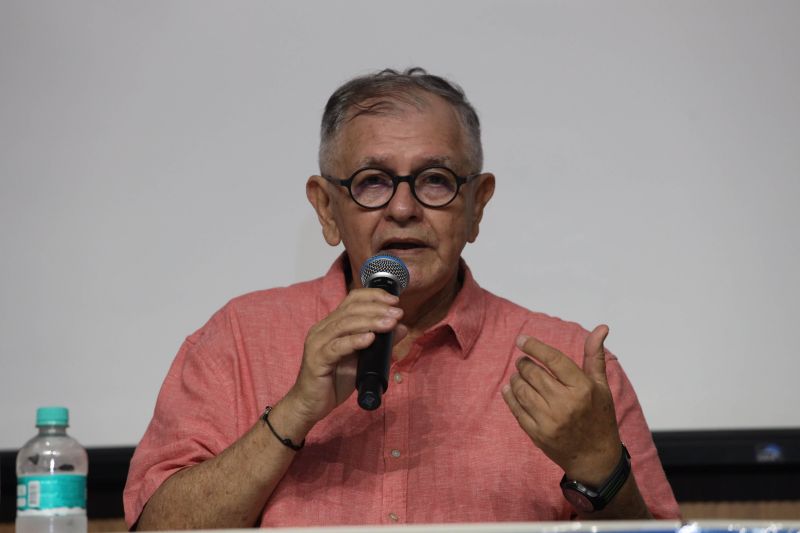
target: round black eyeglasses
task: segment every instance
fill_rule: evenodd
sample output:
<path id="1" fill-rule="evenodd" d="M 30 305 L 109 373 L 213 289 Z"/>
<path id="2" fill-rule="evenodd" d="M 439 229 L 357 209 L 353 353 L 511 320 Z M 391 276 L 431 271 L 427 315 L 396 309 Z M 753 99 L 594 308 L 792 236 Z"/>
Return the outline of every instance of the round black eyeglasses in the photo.
<path id="1" fill-rule="evenodd" d="M 344 180 L 324 175 L 322 176 L 330 182 L 347 188 L 351 197 L 359 206 L 369 209 L 376 209 L 384 207 L 391 201 L 400 183 L 407 182 L 415 199 L 425 206 L 431 208 L 441 208 L 452 202 L 457 196 L 461 186 L 475 179 L 480 173 L 475 174 L 464 177 L 458 176 L 451 170 L 445 167 L 426 167 L 411 175 L 403 176 L 394 175 L 382 169 L 368 167 L 357 170 L 349 179 Z"/>

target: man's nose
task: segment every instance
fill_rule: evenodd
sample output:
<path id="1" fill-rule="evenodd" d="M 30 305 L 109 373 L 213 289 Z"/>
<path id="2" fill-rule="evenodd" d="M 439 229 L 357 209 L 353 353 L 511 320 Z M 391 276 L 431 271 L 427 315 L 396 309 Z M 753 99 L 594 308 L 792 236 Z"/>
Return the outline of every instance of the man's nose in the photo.
<path id="1" fill-rule="evenodd" d="M 398 185 L 396 192 L 386 207 L 386 217 L 402 222 L 419 218 L 421 214 L 423 206 L 417 201 L 413 194 L 409 182 L 403 182 Z"/>

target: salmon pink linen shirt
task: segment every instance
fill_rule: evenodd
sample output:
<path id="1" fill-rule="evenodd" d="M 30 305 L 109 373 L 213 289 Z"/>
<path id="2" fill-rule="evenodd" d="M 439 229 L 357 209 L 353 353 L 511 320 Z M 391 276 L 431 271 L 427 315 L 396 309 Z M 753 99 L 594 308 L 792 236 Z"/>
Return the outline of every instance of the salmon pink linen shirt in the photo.
<path id="1" fill-rule="evenodd" d="M 514 361 L 523 354 L 514 344 L 521 332 L 551 345 L 582 365 L 585 330 L 577 325 L 525 309 L 480 288 L 462 262 L 463 285 L 446 317 L 416 340 L 405 358 L 392 364 L 389 388 L 378 411 L 361 411 L 353 395 L 313 428 L 288 470 L 269 499 L 261 515 L 261 526 L 323 526 L 373 524 L 565 520 L 576 515 L 558 488 L 563 472 L 530 441 L 502 399 L 501 389 L 515 371 Z M 232 300 L 184 342 L 168 372 L 159 395 L 153 418 L 133 457 L 123 499 L 128 526 L 135 523 L 148 500 L 169 475 L 218 455 L 258 422 L 265 406 L 277 403 L 293 385 L 301 362 L 305 337 L 310 327 L 331 313 L 346 296 L 344 255 L 324 277 L 292 286 L 251 293 Z M 678 518 L 679 512 L 633 389 L 615 356 L 607 355 L 607 372 L 622 438 L 631 453 L 634 476 L 651 512 L 658 518 Z"/>

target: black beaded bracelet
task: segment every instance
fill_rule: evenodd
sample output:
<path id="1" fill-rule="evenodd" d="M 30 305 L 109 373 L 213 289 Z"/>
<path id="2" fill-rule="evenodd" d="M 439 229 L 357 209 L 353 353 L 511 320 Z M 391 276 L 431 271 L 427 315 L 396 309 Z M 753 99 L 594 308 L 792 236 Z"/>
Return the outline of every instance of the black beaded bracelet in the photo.
<path id="1" fill-rule="evenodd" d="M 298 445 L 294 444 L 292 440 L 288 438 L 284 438 L 279 435 L 271 424 L 268 418 L 269 414 L 273 408 L 272 406 L 267 406 L 264 411 L 263 415 L 261 417 L 262 419 L 267 425 L 273 434 L 282 444 L 295 451 L 298 451 L 303 448 L 305 443 L 305 439 Z"/>

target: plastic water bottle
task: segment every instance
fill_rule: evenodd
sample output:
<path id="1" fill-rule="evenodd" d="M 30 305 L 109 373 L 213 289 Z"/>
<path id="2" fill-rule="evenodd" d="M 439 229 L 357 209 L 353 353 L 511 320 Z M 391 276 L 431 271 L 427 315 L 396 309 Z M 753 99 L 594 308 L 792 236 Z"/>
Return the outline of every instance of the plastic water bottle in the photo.
<path id="1" fill-rule="evenodd" d="M 62 407 L 44 407 L 38 409 L 36 424 L 39 434 L 28 441 L 18 453 L 16 465 L 17 479 L 17 504 L 16 533 L 87 533 L 86 505 L 86 476 L 88 472 L 88 458 L 85 449 L 65 432 L 69 421 L 69 409 Z"/>

